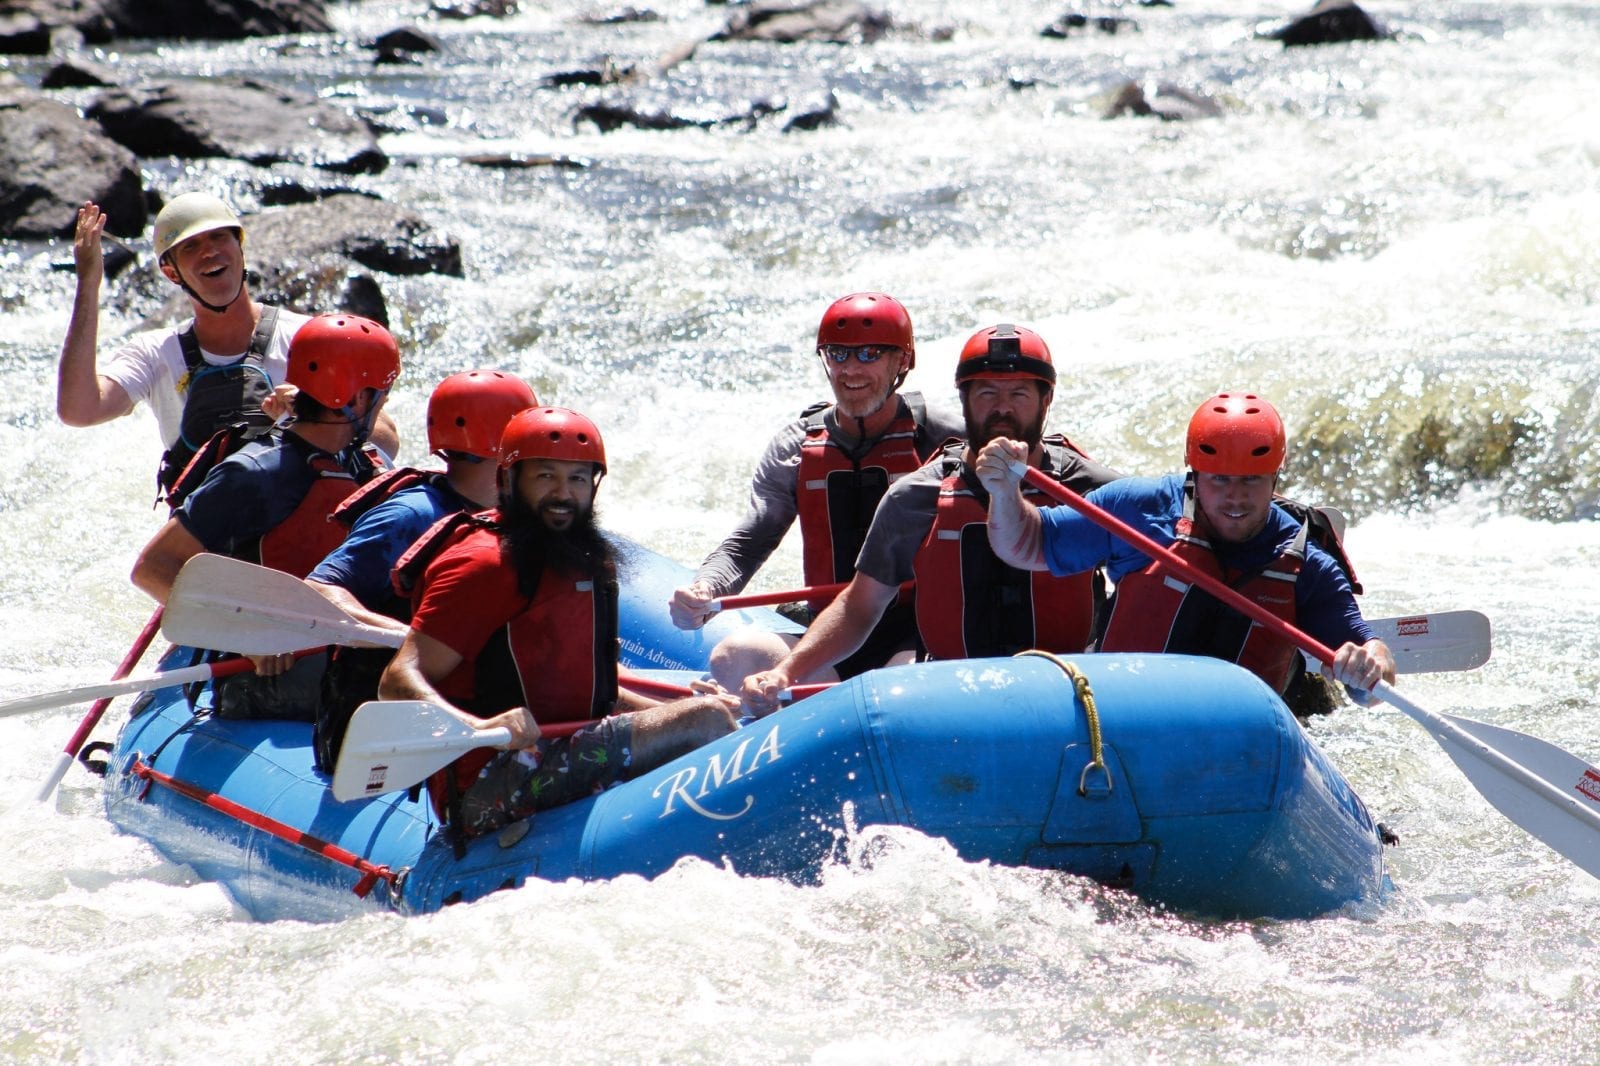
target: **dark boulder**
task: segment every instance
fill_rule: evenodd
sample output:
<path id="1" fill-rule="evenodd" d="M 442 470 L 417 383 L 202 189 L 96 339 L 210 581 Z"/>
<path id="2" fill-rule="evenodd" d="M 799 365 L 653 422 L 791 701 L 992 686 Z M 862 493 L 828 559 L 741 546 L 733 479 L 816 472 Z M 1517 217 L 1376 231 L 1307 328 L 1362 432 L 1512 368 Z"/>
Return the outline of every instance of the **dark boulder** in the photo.
<path id="1" fill-rule="evenodd" d="M 119 80 L 109 67 L 75 56 L 57 63 L 45 74 L 40 84 L 43 89 L 85 88 L 90 87 L 108 87 L 118 84 Z"/>
<path id="2" fill-rule="evenodd" d="M 1278 40 L 1286 47 L 1316 45 L 1365 40 L 1390 40 L 1394 36 L 1351 0 L 1321 0 L 1311 11 L 1280 28 L 1261 35 L 1268 39 Z"/>
<path id="3" fill-rule="evenodd" d="M 631 127 L 650 130 L 668 130 L 688 128 L 708 128 L 716 123 L 710 121 L 679 116 L 664 108 L 653 108 L 620 101 L 597 101 L 579 107 L 574 114 L 573 123 L 575 128 L 585 122 L 593 124 L 601 134 L 625 127 Z"/>
<path id="4" fill-rule="evenodd" d="M 825 90 L 819 94 L 787 109 L 787 117 L 783 126 L 783 132 L 809 131 L 838 124 L 838 100 L 836 94 L 830 90 Z"/>
<path id="5" fill-rule="evenodd" d="M 72 236 L 77 208 L 86 200 L 97 202 L 108 215 L 108 231 L 128 238 L 142 234 L 149 220 L 138 163 L 133 154 L 104 135 L 98 127 L 80 117 L 75 109 L 30 93 L 14 92 L 0 96 L 0 237 L 37 237 Z"/>
<path id="6" fill-rule="evenodd" d="M 400 27 L 379 36 L 374 43 L 377 54 L 376 62 L 382 64 L 416 62 L 419 56 L 428 53 L 437 53 L 443 50 L 441 42 L 431 35 L 411 27 Z"/>
<path id="7" fill-rule="evenodd" d="M 8 18 L 35 19 L 49 29 L 75 28 L 90 43 L 101 44 L 120 38 L 240 39 L 257 36 L 332 32 L 324 0 L 0 0 L 0 25 Z"/>
<path id="8" fill-rule="evenodd" d="M 52 25 L 30 11 L 15 11 L 0 6 L 0 54 L 31 55 L 45 55 L 50 52 Z"/>
<path id="9" fill-rule="evenodd" d="M 345 187 L 327 186 L 311 186 L 286 177 L 259 185 L 257 191 L 260 203 L 265 207 L 284 206 L 311 203 L 339 195 L 353 195 L 376 196 L 375 194 Z"/>
<path id="10" fill-rule="evenodd" d="M 660 131 L 691 128 L 710 129 L 715 127 L 736 126 L 751 130 L 761 118 L 786 111 L 788 105 L 782 100 L 747 100 L 742 105 L 717 103 L 699 99 L 680 102 L 661 100 L 657 102 L 612 100 L 593 102 L 580 107 L 574 112 L 573 124 L 575 128 L 585 122 L 592 123 L 602 134 L 626 127 Z"/>
<path id="11" fill-rule="evenodd" d="M 542 76 L 539 81 L 542 86 L 556 88 L 575 86 L 599 86 L 617 84 L 632 80 L 636 77 L 636 67 L 630 63 L 618 63 L 606 55 L 594 66 L 556 72 Z"/>
<path id="12" fill-rule="evenodd" d="M 324 0 L 88 0 L 80 6 L 86 9 L 98 8 L 116 37 L 180 37 L 186 39 L 233 39 L 301 33 L 324 33 L 333 31 Z"/>
<path id="13" fill-rule="evenodd" d="M 378 281 L 368 274 L 356 274 L 349 276 L 339 298 L 337 305 L 333 310 L 348 312 L 368 318 L 388 327 L 387 302 Z"/>
<path id="14" fill-rule="evenodd" d="M 549 154 L 503 153 L 483 153 L 460 157 L 462 163 L 484 168 L 508 170 L 546 168 L 569 169 L 584 169 L 591 165 L 588 161 L 581 158 Z"/>
<path id="15" fill-rule="evenodd" d="M 382 300 L 380 280 L 357 281 L 372 271 L 393 275 L 443 274 L 460 277 L 464 273 L 459 243 L 437 231 L 418 215 L 397 205 L 359 195 L 340 194 L 306 204 L 268 210 L 245 220 L 248 233 L 247 259 L 257 278 L 255 292 L 269 300 L 309 311 L 357 310 L 345 304 L 359 294 L 369 308 Z"/>
<path id="16" fill-rule="evenodd" d="M 822 42 L 844 44 L 872 43 L 882 38 L 894 23 L 886 13 L 873 11 L 852 0 L 812 0 L 800 4 L 780 0 L 757 0 L 734 10 L 723 28 L 708 39 L 712 41 L 760 41 L 770 43 Z"/>
<path id="17" fill-rule="evenodd" d="M 294 93 L 250 80 L 218 79 L 205 81 L 155 83 L 103 92 L 87 111 L 113 139 L 142 156 L 215 157 L 238 158 L 261 166 L 282 162 L 299 162 L 343 173 L 378 173 L 388 162 L 369 126 L 345 110 L 309 95 Z"/>

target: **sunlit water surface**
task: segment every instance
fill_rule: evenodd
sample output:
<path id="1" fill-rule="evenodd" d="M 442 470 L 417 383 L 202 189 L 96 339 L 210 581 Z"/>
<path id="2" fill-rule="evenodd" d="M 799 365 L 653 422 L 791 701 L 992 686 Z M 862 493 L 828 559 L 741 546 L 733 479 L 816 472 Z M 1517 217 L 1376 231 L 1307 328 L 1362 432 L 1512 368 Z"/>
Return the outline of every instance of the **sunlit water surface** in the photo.
<path id="1" fill-rule="evenodd" d="M 466 277 L 383 280 L 408 365 L 392 406 L 419 460 L 422 404 L 433 381 L 467 365 L 506 366 L 601 421 L 613 462 L 602 500 L 606 523 L 688 563 L 712 546 L 742 509 L 749 471 L 769 432 L 823 391 L 807 338 L 827 300 L 858 287 L 890 290 L 911 307 L 921 342 L 911 384 L 946 400 L 956 349 L 975 327 L 1009 319 L 1041 329 L 1064 372 L 1051 425 L 1124 470 L 1156 474 L 1176 464 L 1186 415 L 1211 390 L 1249 386 L 1277 400 L 1291 426 L 1291 490 L 1344 508 L 1370 615 L 1476 607 L 1494 620 L 1495 658 L 1475 673 L 1406 678 L 1402 687 L 1425 706 L 1535 734 L 1600 759 L 1600 370 L 1600 63 L 1600 12 L 1585 4 L 1370 5 L 1404 35 L 1398 42 L 1289 52 L 1252 37 L 1296 6 L 1222 0 L 1126 10 L 1140 32 L 1051 42 L 1035 36 L 1059 4 L 889 3 L 907 31 L 869 48 L 708 45 L 658 90 L 713 117 L 753 100 L 837 93 L 842 125 L 784 135 L 780 126 L 602 134 L 570 120 L 585 91 L 538 88 L 541 76 L 613 57 L 645 61 L 720 25 L 727 9 L 666 0 L 661 21 L 602 28 L 578 20 L 603 8 L 557 1 L 507 21 L 435 25 L 448 53 L 417 67 L 375 68 L 357 43 L 421 13 L 422 2 L 335 4 L 340 39 L 132 49 L 104 57 L 131 76 L 246 72 L 398 114 L 387 173 L 353 182 L 413 208 L 462 241 Z M 1173 917 L 1060 875 L 966 865 L 937 840 L 874 833 L 818 887 L 755 881 L 695 862 L 651 883 L 539 884 L 422 919 L 377 914 L 327 926 L 249 922 L 221 891 L 106 824 L 95 779 L 76 769 L 48 806 L 29 801 L 85 707 L 0 721 L 0 1058 L 39 1061 L 1157 1061 L 1600 1061 L 1593 1014 L 1599 885 L 1495 814 L 1423 730 L 1389 709 L 1346 709 L 1310 729 L 1402 845 L 1388 853 L 1396 892 L 1383 907 L 1308 922 L 1213 924 Z M 71 294 L 68 245 L 0 242 L 0 692 L 9 696 L 85 685 L 107 675 L 150 610 L 125 581 L 136 549 L 161 521 L 150 505 L 156 436 L 146 415 L 85 432 L 53 419 L 54 364 Z M 1208 92 L 1225 115 L 1191 123 L 1098 119 L 1102 96 L 1125 77 Z M 253 208 L 255 171 L 236 163 L 146 160 L 152 185 L 211 188 Z M 457 157 L 482 151 L 549 152 L 586 160 L 586 169 L 479 170 Z M 153 307 L 125 284 L 107 293 L 104 335 L 132 329 Z M 761 580 L 770 589 L 795 583 L 800 564 L 791 540 Z M 38 60 L 0 61 L 36 81 Z"/>

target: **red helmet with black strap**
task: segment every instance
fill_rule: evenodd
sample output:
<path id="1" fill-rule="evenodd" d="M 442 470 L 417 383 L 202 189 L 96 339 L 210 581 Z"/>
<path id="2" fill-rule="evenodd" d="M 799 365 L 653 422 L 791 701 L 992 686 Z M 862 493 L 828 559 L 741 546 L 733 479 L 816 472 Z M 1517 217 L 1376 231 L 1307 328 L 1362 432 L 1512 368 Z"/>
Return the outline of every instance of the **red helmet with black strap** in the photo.
<path id="1" fill-rule="evenodd" d="M 462 453 L 484 459 L 495 459 L 499 456 L 502 438 L 507 425 L 514 416 L 539 404 L 533 388 L 516 375 L 496 370 L 471 370 L 449 375 L 432 391 L 427 407 L 427 433 L 429 450 L 434 453 L 449 452 Z"/>
<path id="2" fill-rule="evenodd" d="M 1037 380 L 1053 388 L 1057 379 L 1051 354 L 1042 337 L 1030 328 L 1003 323 L 977 331 L 964 344 L 956 366 L 955 381 L 958 387 L 975 378 L 1028 379 Z"/>
<path id="3" fill-rule="evenodd" d="M 383 393 L 390 388 L 400 372 L 400 360 L 396 342 L 387 329 L 375 321 L 351 314 L 335 313 L 316 316 L 301 326 L 292 339 L 287 360 L 286 381 L 325 407 L 335 410 L 347 408 L 363 389 L 371 388 Z"/>
<path id="4" fill-rule="evenodd" d="M 606 458 L 603 440 L 597 427 L 588 417 L 569 409 L 549 406 L 528 409 L 513 417 L 507 425 L 500 443 L 499 468 L 505 471 L 523 460 L 538 459 L 593 463 L 601 475 L 606 472 Z"/>
<path id="5" fill-rule="evenodd" d="M 875 345 L 893 346 L 904 350 L 909 358 L 906 370 L 915 366 L 914 337 L 910 316 L 899 300 L 880 292 L 861 292 L 842 297 L 834 301 L 824 313 L 818 329 L 817 346 L 836 345 L 855 347 Z"/>
<path id="6" fill-rule="evenodd" d="M 1281 468 L 1286 453 L 1286 435 L 1280 416 L 1269 402 L 1252 393 L 1221 392 L 1208 399 L 1197 408 L 1189 423 L 1186 441 L 1185 463 L 1196 472 L 1230 476 L 1273 475 Z"/>

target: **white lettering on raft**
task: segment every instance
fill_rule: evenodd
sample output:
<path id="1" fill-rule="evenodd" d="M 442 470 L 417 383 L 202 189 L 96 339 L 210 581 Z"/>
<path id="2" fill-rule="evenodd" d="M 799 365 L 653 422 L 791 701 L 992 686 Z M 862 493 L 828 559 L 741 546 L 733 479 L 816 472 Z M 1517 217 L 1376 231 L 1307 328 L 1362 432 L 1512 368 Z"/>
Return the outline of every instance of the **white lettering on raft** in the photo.
<path id="1" fill-rule="evenodd" d="M 747 814 L 755 804 L 754 796 L 746 793 L 742 808 L 731 814 L 718 813 L 708 809 L 701 803 L 710 793 L 755 771 L 764 762 L 775 762 L 781 755 L 778 728 L 775 723 L 759 744 L 747 765 L 744 758 L 755 738 L 748 736 L 737 745 L 726 764 L 719 752 L 709 755 L 703 767 L 691 766 L 684 768 L 656 786 L 652 793 L 653 798 L 665 796 L 660 817 L 665 817 L 673 813 L 677 801 L 705 817 L 717 820 L 733 820 Z"/>

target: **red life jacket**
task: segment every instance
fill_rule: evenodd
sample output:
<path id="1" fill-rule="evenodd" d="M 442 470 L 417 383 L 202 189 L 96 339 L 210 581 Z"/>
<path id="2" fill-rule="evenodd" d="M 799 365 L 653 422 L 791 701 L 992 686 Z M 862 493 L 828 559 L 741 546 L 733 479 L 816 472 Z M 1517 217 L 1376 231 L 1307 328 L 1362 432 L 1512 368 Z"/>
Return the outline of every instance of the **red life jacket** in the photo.
<path id="1" fill-rule="evenodd" d="M 1288 686 L 1296 656 L 1295 647 L 1197 587 L 1184 582 L 1154 564 L 1120 579 L 1099 649 L 1108 652 L 1163 652 L 1205 655 L 1237 663 L 1256 674 L 1281 694 Z M 1183 513 L 1176 525 L 1176 538 L 1169 549 L 1195 567 L 1293 625 L 1296 620 L 1296 584 L 1305 559 L 1309 531 L 1304 523 L 1291 543 L 1278 557 L 1256 572 L 1225 574 L 1211 545 L 1211 534 L 1203 516 L 1195 512 L 1192 479 L 1185 489 Z"/>
<path id="2" fill-rule="evenodd" d="M 342 501 L 332 512 L 331 517 L 348 531 L 366 513 L 398 493 L 412 487 L 426 483 L 432 478 L 444 476 L 443 472 L 420 470 L 408 467 L 396 467 L 379 474 L 361 486 Z"/>
<path id="3" fill-rule="evenodd" d="M 919 468 L 931 446 L 918 444 L 926 418 L 920 394 L 904 393 L 905 405 L 883 434 L 858 453 L 847 449 L 831 437 L 823 416 L 829 404 L 821 404 L 802 413 L 806 426 L 797 475 L 797 508 L 802 537 L 803 575 L 807 585 L 826 585 L 850 580 L 878 503 L 896 479 Z M 824 597 L 809 602 L 812 612 L 820 612 L 834 597 Z"/>
<path id="4" fill-rule="evenodd" d="M 932 461 L 944 465 L 934 523 L 915 558 L 916 614 L 920 636 L 930 657 L 940 659 L 1010 655 L 1030 647 L 1061 653 L 1082 652 L 1091 638 L 1096 596 L 1092 573 L 1056 577 L 1045 571 L 1024 571 L 1002 563 L 989 546 L 987 531 L 987 493 L 961 459 L 965 446 L 957 441 Z M 1084 454 L 1063 437 L 1052 434 L 1042 442 L 1054 454 L 1054 469 L 1065 469 L 1060 454 L 1067 449 Z M 1024 497 L 1037 504 L 1047 498 L 1024 482 Z"/>
<path id="5" fill-rule="evenodd" d="M 612 710 L 617 698 L 617 650 L 618 598 L 615 580 L 578 580 L 546 570 L 540 577 L 535 593 L 475 656 L 470 697 L 462 701 L 472 714 L 485 718 L 517 706 L 527 706 L 540 724 L 600 718 Z M 440 552 L 471 537 L 493 537 L 498 552 L 497 513 L 488 512 L 482 515 L 455 514 L 440 520 L 406 552 L 395 569 L 396 588 L 409 587 L 418 600 L 424 588 L 416 578 Z M 486 749 L 468 753 L 429 779 L 430 794 L 441 817 L 450 820 L 456 800 L 495 753 Z M 517 582 L 515 567 L 503 561 L 506 582 Z"/>
<path id="6" fill-rule="evenodd" d="M 331 456 L 320 454 L 311 457 L 309 464 L 315 476 L 312 486 L 295 509 L 287 518 L 261 537 L 257 545 L 258 562 L 262 565 L 286 572 L 303 579 L 335 548 L 342 542 L 348 530 L 345 526 L 332 520 L 332 513 L 339 504 L 359 487 L 360 482 Z"/>
<path id="7" fill-rule="evenodd" d="M 579 579 L 548 570 L 541 574 L 534 594 L 475 657 L 475 675 L 457 689 L 468 709 L 484 718 L 516 706 L 528 706 L 540 724 L 597 718 L 609 713 L 617 699 L 618 597 L 615 579 Z M 411 596 L 414 609 L 424 592 L 421 580 L 430 561 L 445 549 L 476 535 L 499 540 L 498 513 L 492 511 L 477 515 L 458 513 L 441 519 L 402 555 L 393 572 L 396 593 Z M 512 563 L 502 560 L 506 581 L 514 584 L 519 579 Z"/>

